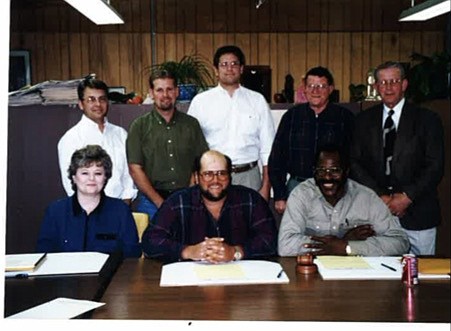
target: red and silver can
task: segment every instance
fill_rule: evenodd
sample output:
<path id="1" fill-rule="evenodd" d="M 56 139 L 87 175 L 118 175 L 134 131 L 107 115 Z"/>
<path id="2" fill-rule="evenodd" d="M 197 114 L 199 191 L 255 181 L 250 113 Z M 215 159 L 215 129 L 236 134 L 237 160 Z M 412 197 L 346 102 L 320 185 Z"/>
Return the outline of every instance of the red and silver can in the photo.
<path id="1" fill-rule="evenodd" d="M 401 263 L 403 268 L 402 277 L 402 282 L 408 286 L 412 286 L 418 284 L 418 260 L 416 256 L 412 254 L 404 254 L 402 258 Z"/>

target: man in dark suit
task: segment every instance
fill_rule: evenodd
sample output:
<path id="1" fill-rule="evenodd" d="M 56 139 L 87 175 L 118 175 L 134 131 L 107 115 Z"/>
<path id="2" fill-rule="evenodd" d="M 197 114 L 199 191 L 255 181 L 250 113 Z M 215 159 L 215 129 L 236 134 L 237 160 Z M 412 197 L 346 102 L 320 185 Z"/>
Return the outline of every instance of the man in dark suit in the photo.
<path id="1" fill-rule="evenodd" d="M 351 177 L 361 183 L 373 189 L 387 205 L 393 214 L 399 217 L 401 224 L 408 234 L 411 245 L 411 253 L 418 255 L 435 255 L 436 226 L 440 223 L 440 208 L 437 193 L 437 187 L 443 175 L 444 169 L 444 139 L 443 128 L 440 118 L 436 113 L 409 103 L 405 100 L 404 95 L 408 85 L 403 66 L 395 62 L 388 62 L 379 66 L 375 72 L 375 87 L 382 99 L 382 103 L 360 113 L 356 119 L 353 143 L 351 153 L 352 158 Z"/>

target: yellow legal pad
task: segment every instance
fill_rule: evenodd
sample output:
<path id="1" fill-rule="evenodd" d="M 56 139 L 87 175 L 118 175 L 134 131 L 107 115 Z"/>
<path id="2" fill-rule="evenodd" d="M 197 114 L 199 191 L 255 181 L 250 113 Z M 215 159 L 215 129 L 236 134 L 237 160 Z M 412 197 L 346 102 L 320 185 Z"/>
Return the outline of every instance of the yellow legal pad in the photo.
<path id="1" fill-rule="evenodd" d="M 43 262 L 47 255 L 47 253 L 34 253 L 30 254 L 10 254 L 6 255 L 5 262 L 5 272 L 22 271 L 31 271 L 35 269 L 39 265 Z"/>
<path id="2" fill-rule="evenodd" d="M 451 271 L 451 259 L 441 258 L 419 258 L 418 261 L 418 269 L 419 273 L 426 274 L 449 274 Z"/>
<path id="3" fill-rule="evenodd" d="M 324 268 L 329 269 L 371 269 L 372 267 L 367 263 L 363 257 L 359 256 L 318 256 L 317 258 L 322 264 Z"/>
<path id="4" fill-rule="evenodd" d="M 241 279 L 245 278 L 245 274 L 241 266 L 237 264 L 220 264 L 216 265 L 198 265 L 194 266 L 194 271 L 199 279 L 205 280 L 210 279 Z"/>

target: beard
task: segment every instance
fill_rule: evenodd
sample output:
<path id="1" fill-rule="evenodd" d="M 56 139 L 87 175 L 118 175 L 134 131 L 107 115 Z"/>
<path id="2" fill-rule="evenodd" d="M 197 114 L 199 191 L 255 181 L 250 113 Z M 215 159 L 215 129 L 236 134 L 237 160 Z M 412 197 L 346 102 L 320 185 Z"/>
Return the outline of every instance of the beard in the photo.
<path id="1" fill-rule="evenodd" d="M 174 109 L 175 105 L 175 103 L 170 100 L 162 100 L 164 101 L 159 101 L 155 102 L 155 107 L 162 111 L 170 111 Z"/>
<path id="2" fill-rule="evenodd" d="M 158 109 L 165 112 L 170 111 L 174 109 L 174 104 L 172 103 L 164 105 L 161 105 L 163 104 L 157 105 L 157 107 Z"/>
<path id="3" fill-rule="evenodd" d="M 202 197 L 210 201 L 216 202 L 219 201 L 224 198 L 227 194 L 228 190 L 228 186 L 221 191 L 217 196 L 212 195 L 209 191 L 204 189 L 200 186 L 199 186 Z"/>

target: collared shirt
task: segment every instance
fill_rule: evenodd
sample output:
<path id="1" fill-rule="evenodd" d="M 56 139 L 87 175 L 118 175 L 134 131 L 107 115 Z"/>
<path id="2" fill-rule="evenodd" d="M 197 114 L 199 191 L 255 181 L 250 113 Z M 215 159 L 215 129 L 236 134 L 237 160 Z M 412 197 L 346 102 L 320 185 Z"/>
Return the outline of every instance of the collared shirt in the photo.
<path id="1" fill-rule="evenodd" d="M 271 256 L 276 254 L 277 232 L 274 217 L 265 200 L 254 190 L 241 186 L 230 185 L 219 219 L 215 221 L 205 206 L 198 185 L 173 193 L 163 204 L 155 216 L 155 222 L 144 232 L 142 240 L 143 250 L 146 256 L 173 261 L 180 260 L 182 250 L 188 245 L 194 245 L 204 241 L 205 237 L 223 237 L 226 243 L 230 245 L 242 245 L 245 259 L 263 256 Z"/>
<path id="2" fill-rule="evenodd" d="M 393 110 L 394 112 L 392 116 L 392 119 L 395 125 L 396 129 L 398 129 L 400 119 L 402 112 L 403 107 L 405 103 L 405 98 L 404 98 L 393 108 L 391 108 L 387 107 L 384 103 L 383 108 L 383 113 L 382 126 L 381 128 L 383 129 L 384 124 L 390 110 Z"/>
<path id="3" fill-rule="evenodd" d="M 106 195 L 121 199 L 134 199 L 137 194 L 137 190 L 129 173 L 126 155 L 125 144 L 127 136 L 127 132 L 121 127 L 111 124 L 105 117 L 105 126 L 102 133 L 97 124 L 84 115 L 83 115 L 80 121 L 65 133 L 58 143 L 58 153 L 59 163 L 62 181 L 64 188 L 68 196 L 73 195 L 72 185 L 68 177 L 68 170 L 71 160 L 72 154 L 77 150 L 89 145 L 99 145 L 106 150 L 112 161 L 112 176 L 109 180 L 104 190 Z"/>
<path id="4" fill-rule="evenodd" d="M 374 191 L 348 178 L 345 188 L 346 194 L 333 206 L 327 202 L 312 177 L 301 183 L 293 190 L 288 199 L 287 206 L 283 216 L 279 230 L 278 243 L 278 251 L 281 256 L 294 256 L 304 253 L 302 245 L 311 242 L 310 236 L 315 235 L 322 236 L 331 234 L 341 238 L 350 228 L 364 224 L 371 224 L 376 234 L 364 240 L 358 241 L 349 241 L 352 254 L 368 256 L 401 255 L 409 251 L 409 240 L 401 226 L 397 217 L 393 216 L 388 208 Z"/>
<path id="5" fill-rule="evenodd" d="M 40 231 L 37 244 L 37 252 L 71 252 L 92 251 L 105 253 L 109 254 L 119 250 L 123 252 L 124 257 L 140 257 L 142 253 L 135 223 L 130 208 L 121 200 L 102 195 L 99 205 L 89 215 L 83 210 L 78 201 L 76 193 L 70 197 L 55 201 L 47 207 Z"/>
<path id="6" fill-rule="evenodd" d="M 131 123 L 127 140 L 127 153 L 128 163 L 137 164 L 143 166 L 145 172 L 155 189 L 171 191 L 188 186 L 193 168 L 195 158 L 201 155 L 208 147 L 199 124 L 196 119 L 184 113 L 176 111 L 168 124 L 165 120 L 157 111 L 153 110 L 148 113 L 141 116 L 136 119 Z"/>
<path id="7" fill-rule="evenodd" d="M 272 148 L 268 166 L 269 177 L 273 188 L 275 200 L 286 200 L 288 196 L 286 181 L 287 175 L 299 177 L 303 180 L 313 176 L 314 159 L 318 146 L 331 143 L 343 146 L 350 146 L 354 124 L 354 115 L 347 109 L 331 103 L 318 115 L 310 108 L 308 103 L 304 103 L 291 108 L 283 115 L 276 134 Z"/>
<path id="8" fill-rule="evenodd" d="M 195 96 L 190 105 L 188 113 L 198 119 L 210 148 L 218 151 L 230 157 L 233 164 L 244 164 L 259 160 L 263 166 L 267 165 L 268 159 L 275 133 L 274 122 L 268 104 L 261 94 L 241 86 L 235 90 L 232 98 L 224 88 L 219 85 L 218 86 Z"/>

